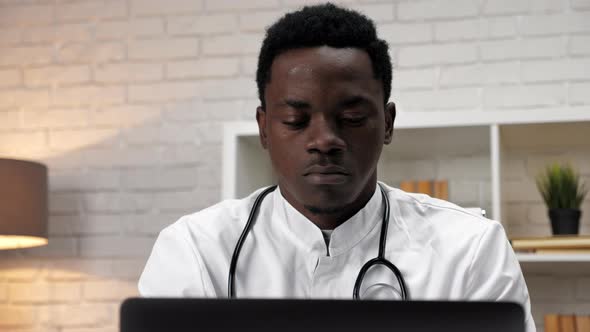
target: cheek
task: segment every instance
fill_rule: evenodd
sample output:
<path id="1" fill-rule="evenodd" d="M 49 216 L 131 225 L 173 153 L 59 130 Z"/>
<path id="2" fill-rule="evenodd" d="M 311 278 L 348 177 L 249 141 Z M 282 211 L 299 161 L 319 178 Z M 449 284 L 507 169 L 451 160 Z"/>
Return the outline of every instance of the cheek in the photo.
<path id="1" fill-rule="evenodd" d="M 298 155 L 295 140 L 279 139 L 269 140 L 268 150 L 275 172 L 281 175 L 287 175 L 296 172 L 298 163 L 296 162 L 303 160 L 301 156 Z"/>
<path id="2" fill-rule="evenodd" d="M 363 134 L 351 139 L 349 146 L 350 151 L 353 156 L 353 160 L 357 163 L 357 167 L 361 169 L 370 169 L 375 166 L 380 156 L 383 145 L 383 135 L 380 133 L 379 128 L 373 128 Z"/>

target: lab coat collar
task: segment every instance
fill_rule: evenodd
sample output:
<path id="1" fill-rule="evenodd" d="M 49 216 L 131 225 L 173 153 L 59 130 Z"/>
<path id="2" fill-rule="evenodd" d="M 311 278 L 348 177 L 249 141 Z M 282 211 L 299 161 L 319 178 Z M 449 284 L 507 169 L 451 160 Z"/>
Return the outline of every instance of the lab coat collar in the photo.
<path id="1" fill-rule="evenodd" d="M 353 216 L 336 228 L 332 233 L 329 245 L 329 256 L 336 256 L 349 250 L 355 246 L 377 226 L 381 224 L 383 210 L 381 193 L 378 184 L 371 198 L 364 207 Z M 311 221 L 294 208 L 283 196 L 279 188 L 273 194 L 273 220 L 280 221 L 286 225 L 285 229 L 292 237 L 295 242 L 311 251 L 317 252 L 321 255 L 326 255 L 327 251 L 324 239 L 320 229 Z"/>

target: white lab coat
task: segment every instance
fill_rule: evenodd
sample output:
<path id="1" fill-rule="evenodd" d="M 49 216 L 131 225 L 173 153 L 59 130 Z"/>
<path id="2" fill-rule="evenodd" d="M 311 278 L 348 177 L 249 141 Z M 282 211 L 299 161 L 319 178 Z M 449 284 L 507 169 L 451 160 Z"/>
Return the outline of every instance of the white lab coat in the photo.
<path id="1" fill-rule="evenodd" d="M 451 203 L 417 194 L 411 194 L 386 186 L 391 208 L 386 251 L 386 258 L 398 267 L 404 278 L 411 299 L 430 300 L 442 299 L 511 301 L 520 303 L 525 308 L 527 332 L 536 331 L 530 310 L 529 294 L 519 265 L 502 227 L 498 222 L 474 215 Z M 257 220 L 242 249 L 237 268 L 235 289 L 238 298 L 352 298 L 353 287 L 361 266 L 377 255 L 383 208 L 381 193 L 378 188 L 363 209 L 333 231 L 328 248 L 319 228 L 292 207 L 282 196 L 278 189 L 266 197 L 261 205 Z M 197 297 L 226 297 L 229 266 L 233 252 L 259 190 L 242 200 L 227 200 L 199 212 L 183 217 L 160 233 L 139 281 L 139 292 L 144 296 Z M 385 268 L 374 268 L 366 276 L 361 291 L 361 298 L 398 298 L 399 289 L 395 276 Z"/>

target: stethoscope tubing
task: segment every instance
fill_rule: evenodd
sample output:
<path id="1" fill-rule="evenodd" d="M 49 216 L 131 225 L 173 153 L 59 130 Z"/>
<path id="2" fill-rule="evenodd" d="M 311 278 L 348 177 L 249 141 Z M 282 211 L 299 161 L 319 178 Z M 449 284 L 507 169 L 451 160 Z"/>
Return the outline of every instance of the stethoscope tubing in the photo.
<path id="1" fill-rule="evenodd" d="M 233 253 L 230 265 L 228 283 L 228 298 L 235 298 L 235 272 L 240 252 L 242 248 L 243 244 L 253 225 L 259 211 L 259 207 L 263 199 L 271 192 L 275 190 L 277 186 L 275 185 L 269 187 L 262 192 L 255 200 L 250 212 L 247 222 L 239 238 Z"/>
<path id="2" fill-rule="evenodd" d="M 382 199 L 384 203 L 384 208 L 382 224 L 380 235 L 378 257 L 371 259 L 363 265 L 357 277 L 353 290 L 353 299 L 360 300 L 360 289 L 365 275 L 371 267 L 378 265 L 383 265 L 392 271 L 396 278 L 400 287 L 401 299 L 405 301 L 409 299 L 406 285 L 402 275 L 398 268 L 395 265 L 385 258 L 385 253 L 389 221 L 390 209 L 389 200 L 383 186 L 379 185 L 380 190 L 382 195 Z"/>
<path id="3" fill-rule="evenodd" d="M 409 298 L 406 285 L 400 270 L 392 263 L 385 258 L 385 253 L 390 211 L 389 201 L 384 188 L 379 184 L 384 204 L 384 210 L 380 238 L 378 256 L 370 260 L 363 265 L 356 279 L 353 291 L 353 299 L 360 300 L 360 289 L 365 275 L 371 267 L 378 265 L 383 265 L 393 272 L 399 284 L 402 300 L 409 300 Z M 267 188 L 255 199 L 245 226 L 236 244 L 230 264 L 228 280 L 228 298 L 235 298 L 235 275 L 238 258 L 246 238 L 253 226 L 257 217 L 259 211 L 260 205 L 265 197 L 271 192 L 275 190 L 277 186 L 275 185 Z"/>

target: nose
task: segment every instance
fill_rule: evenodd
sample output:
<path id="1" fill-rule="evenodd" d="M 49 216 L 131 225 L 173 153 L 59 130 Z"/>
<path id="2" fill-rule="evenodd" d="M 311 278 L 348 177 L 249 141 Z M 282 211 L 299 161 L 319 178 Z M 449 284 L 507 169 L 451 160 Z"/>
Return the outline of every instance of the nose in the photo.
<path id="1" fill-rule="evenodd" d="M 323 116 L 319 116 L 315 119 L 312 119 L 309 127 L 309 139 L 306 147 L 308 152 L 313 153 L 313 152 L 325 154 L 332 154 L 337 153 L 345 149 L 346 145 L 339 132 L 337 124 Z"/>

